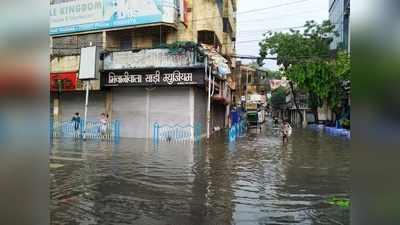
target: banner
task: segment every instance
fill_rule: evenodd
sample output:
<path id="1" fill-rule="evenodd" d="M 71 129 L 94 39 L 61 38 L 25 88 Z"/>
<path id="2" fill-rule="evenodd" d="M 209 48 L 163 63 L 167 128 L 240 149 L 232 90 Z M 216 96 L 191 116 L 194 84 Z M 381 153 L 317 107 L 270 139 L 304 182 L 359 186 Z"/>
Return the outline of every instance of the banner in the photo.
<path id="1" fill-rule="evenodd" d="M 181 86 L 200 85 L 204 85 L 204 68 L 184 68 L 180 69 L 157 69 L 135 70 L 117 70 L 105 71 L 102 73 L 103 81 L 103 85 L 107 87 L 120 86 Z"/>
<path id="2" fill-rule="evenodd" d="M 53 91 L 75 91 L 77 86 L 77 73 L 75 72 L 66 72 L 64 73 L 51 73 L 50 76 L 50 90 Z"/>
<path id="3" fill-rule="evenodd" d="M 50 4 L 50 35 L 54 35 L 111 28 L 147 24 L 163 22 L 168 23 L 175 23 L 177 18 L 177 6 L 175 0 L 73 0 L 65 2 Z"/>
<path id="4" fill-rule="evenodd" d="M 269 82 L 271 90 L 274 90 L 280 87 L 287 87 L 288 83 L 289 82 L 285 79 L 281 79 L 283 80 L 270 80 Z"/>

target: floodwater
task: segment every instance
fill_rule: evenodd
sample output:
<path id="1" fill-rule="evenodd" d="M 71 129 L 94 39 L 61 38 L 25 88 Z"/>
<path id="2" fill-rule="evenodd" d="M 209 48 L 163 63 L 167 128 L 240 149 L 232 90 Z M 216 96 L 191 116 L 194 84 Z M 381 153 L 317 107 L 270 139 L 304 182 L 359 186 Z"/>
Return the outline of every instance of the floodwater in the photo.
<path id="1" fill-rule="evenodd" d="M 295 129 L 288 143 L 283 145 L 279 137 L 266 125 L 261 133 L 253 131 L 229 145 L 226 135 L 221 134 L 213 138 L 209 144 L 160 144 L 157 148 L 144 140 L 124 139 L 118 144 L 99 141 L 54 140 L 51 151 L 50 170 L 51 200 L 51 225 L 89 225 L 93 224 L 110 225 L 216 225 L 235 224 L 239 225 L 294 224 L 349 224 L 349 210 L 328 204 L 327 199 L 334 197 L 350 197 L 350 154 L 349 141 L 336 137 L 330 137 L 305 129 Z"/>

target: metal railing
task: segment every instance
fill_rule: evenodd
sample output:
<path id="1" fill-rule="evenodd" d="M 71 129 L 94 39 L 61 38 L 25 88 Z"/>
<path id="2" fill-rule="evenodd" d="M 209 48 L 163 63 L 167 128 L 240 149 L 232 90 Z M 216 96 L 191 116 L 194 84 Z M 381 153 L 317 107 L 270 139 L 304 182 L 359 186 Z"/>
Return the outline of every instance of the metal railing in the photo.
<path id="1" fill-rule="evenodd" d="M 120 135 L 120 122 L 117 120 L 111 121 L 104 125 L 97 121 L 87 121 L 86 126 L 86 133 L 84 130 L 84 120 L 82 120 L 78 123 L 71 121 L 63 121 L 59 122 L 50 120 L 50 134 L 52 138 L 77 138 L 96 139 L 115 140 L 119 139 Z"/>
<path id="2" fill-rule="evenodd" d="M 175 124 L 177 125 L 160 124 L 156 122 L 153 126 L 153 143 L 157 144 L 161 142 L 176 143 L 199 143 L 201 139 L 202 126 L 199 122 L 193 126 L 191 125 L 183 125 Z"/>
<path id="3" fill-rule="evenodd" d="M 344 137 L 348 139 L 351 139 L 351 131 L 349 130 L 338 128 L 332 127 L 328 127 L 324 125 L 311 124 L 307 126 L 312 130 L 319 132 L 323 132 L 331 136 L 339 136 Z"/>

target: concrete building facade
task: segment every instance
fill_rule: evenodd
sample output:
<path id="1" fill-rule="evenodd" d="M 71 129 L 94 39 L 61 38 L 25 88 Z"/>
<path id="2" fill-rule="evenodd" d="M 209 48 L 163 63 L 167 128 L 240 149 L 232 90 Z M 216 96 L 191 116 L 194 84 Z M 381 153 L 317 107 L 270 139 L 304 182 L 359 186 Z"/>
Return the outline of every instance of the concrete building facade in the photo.
<path id="1" fill-rule="evenodd" d="M 202 124 L 202 135 L 207 134 L 208 115 L 207 111 L 208 99 L 208 83 L 212 88 L 210 119 L 210 132 L 226 126 L 226 117 L 231 101 L 231 90 L 229 69 L 233 69 L 235 63 L 229 56 L 234 54 L 236 25 L 234 14 L 236 10 L 236 0 L 218 1 L 198 0 L 164 1 L 138 1 L 143 11 L 133 15 L 135 21 L 118 18 L 132 13 L 128 6 L 122 10 L 116 9 L 111 21 L 94 22 L 96 18 L 92 19 L 93 25 L 88 29 L 90 22 L 86 26 L 76 25 L 69 21 L 59 22 L 57 13 L 76 13 L 80 0 L 68 1 L 54 0 L 50 11 L 54 13 L 53 23 L 61 26 L 51 25 L 50 33 L 51 53 L 51 107 L 54 120 L 63 121 L 69 120 L 75 112 L 83 113 L 85 97 L 82 82 L 77 79 L 79 71 L 80 48 L 90 46 L 98 46 L 101 50 L 100 79 L 91 81 L 88 114 L 88 119 L 97 119 L 100 114 L 104 112 L 112 118 L 121 121 L 121 137 L 151 138 L 153 123 L 189 125 Z M 102 7 L 102 13 L 107 14 L 107 1 L 103 0 L 104 6 L 87 3 L 87 10 Z M 161 11 L 161 17 L 147 16 L 147 12 L 156 12 Z M 119 24 L 132 23 L 124 26 Z M 228 74 L 225 70 L 228 65 Z"/>
<path id="2" fill-rule="evenodd" d="M 350 50 L 350 32 L 349 28 L 350 18 L 350 0 L 329 0 L 329 16 L 331 23 L 335 25 L 338 36 L 334 36 L 331 45 L 331 49 L 338 49 L 338 48 Z"/>

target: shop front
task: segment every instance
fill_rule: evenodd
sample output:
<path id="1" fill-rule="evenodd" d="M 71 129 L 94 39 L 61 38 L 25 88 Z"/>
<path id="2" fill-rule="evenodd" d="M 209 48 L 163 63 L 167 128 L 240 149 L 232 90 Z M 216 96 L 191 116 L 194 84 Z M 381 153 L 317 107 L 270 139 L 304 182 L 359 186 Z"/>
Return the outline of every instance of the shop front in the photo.
<path id="1" fill-rule="evenodd" d="M 204 87 L 205 81 L 204 66 L 195 67 L 167 68 L 125 69 L 111 70 L 104 70 L 102 73 L 102 85 L 112 97 L 108 99 L 111 106 L 110 115 L 121 122 L 121 137 L 138 138 L 152 138 L 152 129 L 155 123 L 169 125 L 192 126 L 199 123 L 205 128 L 206 118 L 205 107 L 207 100 Z"/>
<path id="2" fill-rule="evenodd" d="M 50 83 L 51 99 L 50 105 L 51 111 L 51 116 L 54 121 L 69 121 L 76 112 L 80 113 L 83 117 L 85 104 L 85 92 L 83 83 L 78 79 L 79 63 L 80 56 L 59 56 L 51 59 Z M 90 83 L 90 90 L 88 110 L 88 118 L 94 120 L 98 119 L 100 114 L 106 110 L 105 99 L 106 93 L 100 89 L 100 80 L 92 80 Z"/>
<path id="3" fill-rule="evenodd" d="M 68 72 L 50 73 L 50 80 L 51 102 L 50 106 L 52 119 L 56 121 L 67 121 L 71 119 L 73 115 L 77 112 L 83 116 L 85 103 L 85 91 L 84 93 L 82 82 L 78 80 L 76 71 L 72 71 Z M 99 82 L 93 81 L 90 86 L 91 91 L 89 97 L 88 118 L 96 120 L 102 112 L 105 112 L 105 93 L 100 90 Z"/>

